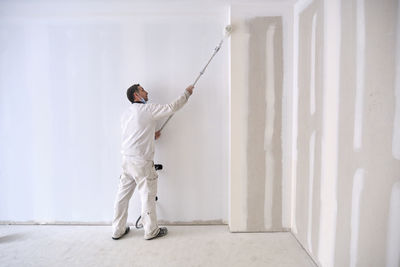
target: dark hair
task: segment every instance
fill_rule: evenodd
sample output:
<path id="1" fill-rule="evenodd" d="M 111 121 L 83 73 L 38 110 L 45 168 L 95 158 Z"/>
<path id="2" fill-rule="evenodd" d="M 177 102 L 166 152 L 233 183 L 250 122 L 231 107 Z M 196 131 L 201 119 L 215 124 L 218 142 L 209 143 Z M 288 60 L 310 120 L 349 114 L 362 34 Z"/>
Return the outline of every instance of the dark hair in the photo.
<path id="1" fill-rule="evenodd" d="M 128 100 L 132 103 L 135 101 L 134 98 L 134 93 L 138 93 L 139 92 L 139 88 L 140 84 L 136 84 L 132 85 L 132 86 L 128 88 L 127 92 L 127 96 Z"/>

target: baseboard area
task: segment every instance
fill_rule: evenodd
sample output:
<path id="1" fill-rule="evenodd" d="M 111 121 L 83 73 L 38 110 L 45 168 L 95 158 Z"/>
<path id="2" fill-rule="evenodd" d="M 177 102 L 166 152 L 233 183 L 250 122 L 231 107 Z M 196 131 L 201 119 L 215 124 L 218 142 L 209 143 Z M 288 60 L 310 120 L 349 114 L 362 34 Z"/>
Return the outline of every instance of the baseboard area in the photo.
<path id="1" fill-rule="evenodd" d="M 53 221 L 55 222 L 49 221 L 0 221 L 0 225 L 77 225 L 100 226 L 104 226 L 111 225 L 111 221 L 107 222 L 87 222 L 65 221 Z M 182 221 L 168 221 L 160 220 L 159 219 L 158 224 L 163 225 L 227 225 L 227 223 L 221 220 L 199 221 L 190 221 L 186 222 Z M 136 223 L 132 222 L 128 222 L 128 225 L 132 225 L 132 226 Z"/>
<path id="2" fill-rule="evenodd" d="M 291 232 L 291 229 L 289 228 L 273 228 L 275 229 L 258 230 L 244 230 L 230 229 L 230 232 L 233 233 L 274 233 L 287 232 Z"/>
<path id="3" fill-rule="evenodd" d="M 293 237 L 297 242 L 300 247 L 307 253 L 310 258 L 314 263 L 316 266 L 321 267 L 323 266 L 319 263 L 319 262 L 313 255 L 313 254 L 304 247 L 293 232 L 291 230 L 290 232 Z"/>

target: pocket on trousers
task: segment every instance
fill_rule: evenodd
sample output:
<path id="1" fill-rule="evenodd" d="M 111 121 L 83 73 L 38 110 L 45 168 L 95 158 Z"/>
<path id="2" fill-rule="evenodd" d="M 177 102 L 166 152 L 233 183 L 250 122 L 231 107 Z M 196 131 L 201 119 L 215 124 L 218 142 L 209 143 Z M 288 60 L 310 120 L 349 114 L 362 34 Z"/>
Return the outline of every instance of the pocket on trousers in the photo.
<path id="1" fill-rule="evenodd" d="M 148 177 L 149 180 L 154 180 L 158 178 L 158 174 L 156 170 L 155 169 L 154 162 L 153 165 L 152 165 L 150 173 Z"/>

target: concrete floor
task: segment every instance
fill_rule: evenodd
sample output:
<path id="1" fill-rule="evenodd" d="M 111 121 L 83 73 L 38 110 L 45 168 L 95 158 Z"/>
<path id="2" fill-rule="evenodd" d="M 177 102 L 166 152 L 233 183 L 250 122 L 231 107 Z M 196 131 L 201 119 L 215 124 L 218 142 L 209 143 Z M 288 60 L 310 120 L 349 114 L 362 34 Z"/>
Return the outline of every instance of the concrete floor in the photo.
<path id="1" fill-rule="evenodd" d="M 117 241 L 112 240 L 110 235 L 111 227 L 107 226 L 17 225 L 0 225 L 0 266 L 121 266 L 213 266 L 283 266 L 316 266 L 290 233 L 230 233 L 227 226 L 168 226 L 169 232 L 167 236 L 149 241 L 144 240 L 142 231 L 136 230 L 132 227 L 130 233 L 122 239 Z"/>

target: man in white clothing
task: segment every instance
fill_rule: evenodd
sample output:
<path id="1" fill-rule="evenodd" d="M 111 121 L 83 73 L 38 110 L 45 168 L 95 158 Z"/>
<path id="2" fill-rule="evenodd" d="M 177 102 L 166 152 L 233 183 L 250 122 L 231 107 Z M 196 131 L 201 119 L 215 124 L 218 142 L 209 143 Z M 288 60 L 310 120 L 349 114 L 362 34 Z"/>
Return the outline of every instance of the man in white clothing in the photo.
<path id="1" fill-rule="evenodd" d="M 154 156 L 154 140 L 159 138 L 161 133 L 155 129 L 157 120 L 167 117 L 182 108 L 189 98 L 193 91 L 194 86 L 189 86 L 185 89 L 184 93 L 173 102 L 169 104 L 148 104 L 148 93 L 138 83 L 127 89 L 127 96 L 132 105 L 123 115 L 121 120 L 122 134 L 122 167 L 123 171 L 120 178 L 119 187 L 114 208 L 114 217 L 112 225 L 112 238 L 115 240 L 119 239 L 128 233 L 130 228 L 126 226 L 128 214 L 129 201 L 137 185 L 140 194 L 142 206 L 141 213 L 144 232 L 144 238 L 148 240 L 163 236 L 167 234 L 167 228 L 163 227 L 158 227 L 157 221 L 155 200 L 157 193 L 157 186 L 158 176 L 155 169 L 153 160 Z"/>

